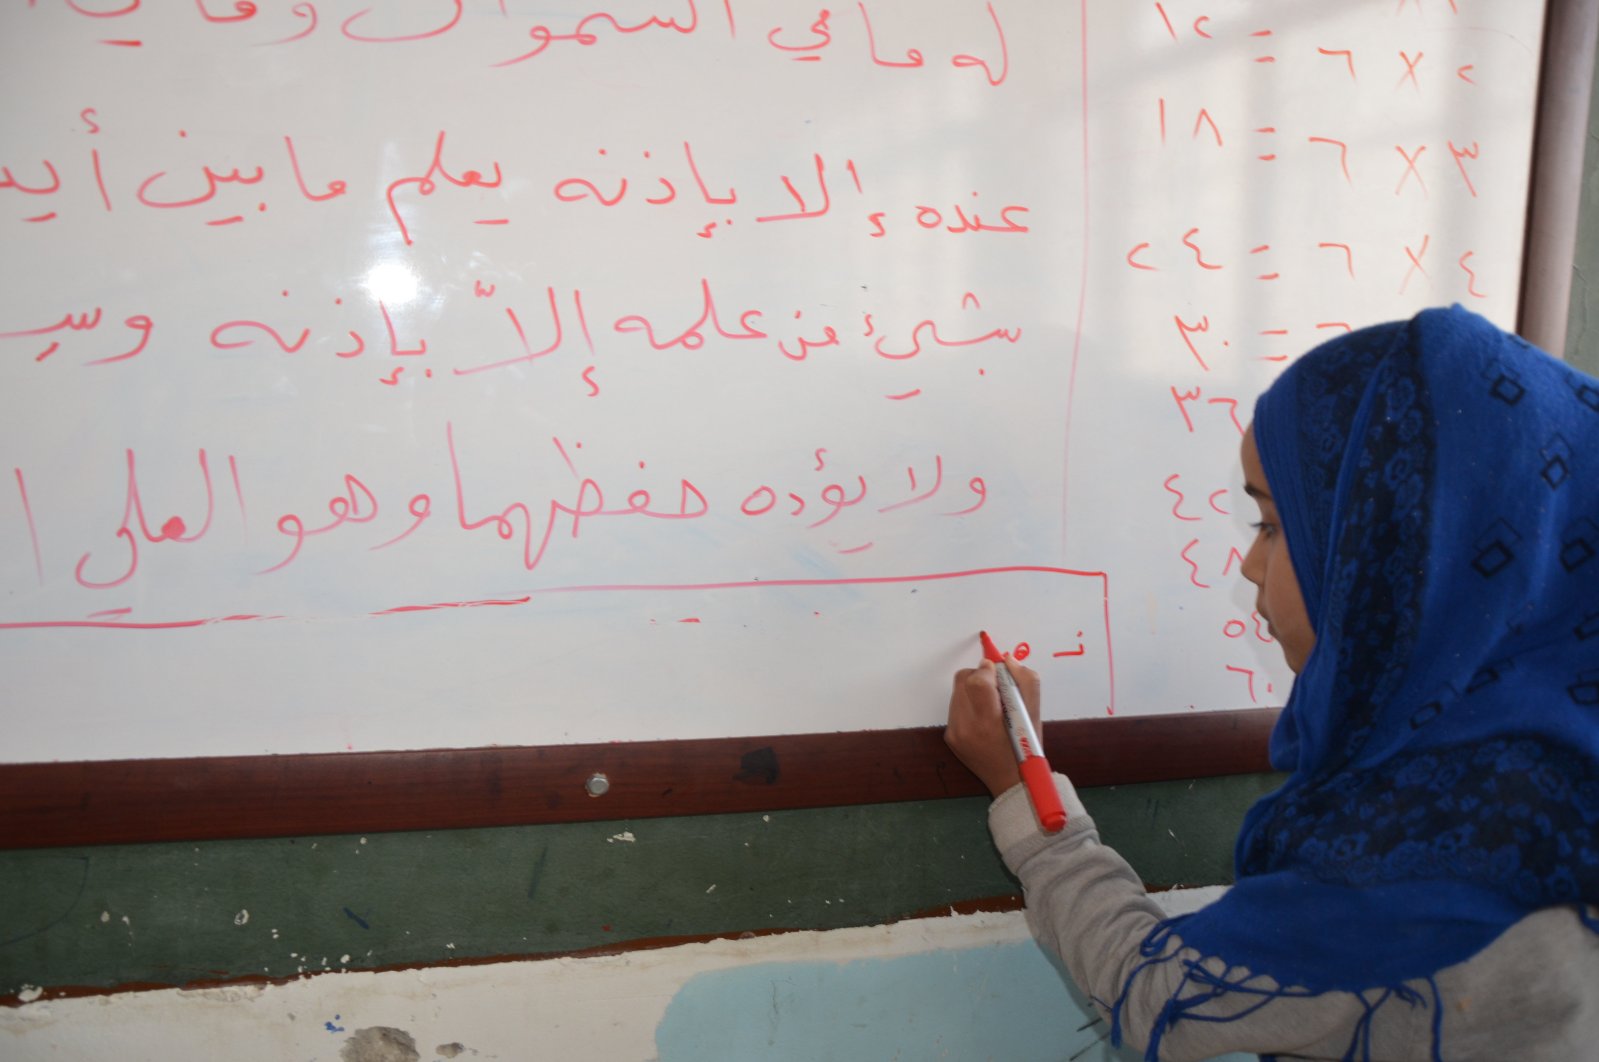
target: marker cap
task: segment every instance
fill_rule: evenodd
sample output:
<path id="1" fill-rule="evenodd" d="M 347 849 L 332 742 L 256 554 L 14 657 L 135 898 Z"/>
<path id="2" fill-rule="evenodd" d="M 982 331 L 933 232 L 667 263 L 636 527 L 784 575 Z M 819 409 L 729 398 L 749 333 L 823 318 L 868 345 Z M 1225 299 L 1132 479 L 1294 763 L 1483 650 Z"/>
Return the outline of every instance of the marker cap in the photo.
<path id="1" fill-rule="evenodd" d="M 1047 833 L 1059 832 L 1066 825 L 1067 815 L 1062 804 L 1049 764 L 1042 755 L 1026 758 L 1019 766 L 1022 779 L 1027 789 L 1042 828 Z"/>

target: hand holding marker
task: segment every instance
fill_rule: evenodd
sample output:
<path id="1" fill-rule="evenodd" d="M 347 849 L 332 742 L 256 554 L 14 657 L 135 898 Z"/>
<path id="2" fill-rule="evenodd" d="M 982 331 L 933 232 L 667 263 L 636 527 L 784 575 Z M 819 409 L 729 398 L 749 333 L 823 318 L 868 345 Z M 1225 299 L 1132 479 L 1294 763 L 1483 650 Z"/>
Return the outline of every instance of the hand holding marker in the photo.
<path id="1" fill-rule="evenodd" d="M 1041 745 L 1016 683 L 1005 663 L 1004 658 L 986 631 L 981 631 L 980 638 L 985 658 L 995 664 L 996 678 L 1005 724 L 1019 767 L 1021 776 L 1043 830 L 1049 834 L 1064 829 L 1067 818 Z"/>

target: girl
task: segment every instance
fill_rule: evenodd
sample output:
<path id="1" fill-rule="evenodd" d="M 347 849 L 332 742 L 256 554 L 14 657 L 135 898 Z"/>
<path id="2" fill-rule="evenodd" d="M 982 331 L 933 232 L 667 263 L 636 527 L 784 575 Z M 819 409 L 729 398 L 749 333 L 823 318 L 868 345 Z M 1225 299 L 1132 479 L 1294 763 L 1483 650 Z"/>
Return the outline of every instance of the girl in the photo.
<path id="1" fill-rule="evenodd" d="M 1200 1059 L 1237 1049 L 1286 1058 L 1579 1060 L 1599 1055 L 1599 755 L 1599 383 L 1458 307 L 1355 332 L 1304 355 L 1261 396 L 1241 451 L 1245 483 L 1262 517 L 1242 572 L 1257 587 L 1257 605 L 1298 677 L 1270 741 L 1271 762 L 1290 777 L 1248 812 L 1236 847 L 1237 883 L 1214 905 L 1188 916 L 1164 919 L 1126 863 L 1102 843 L 1067 778 L 1057 778 L 1070 817 L 1066 830 L 1051 836 L 1038 831 L 1004 735 L 992 664 L 957 674 L 945 740 L 996 796 L 989 825 L 1004 860 L 1023 883 L 1031 927 L 1111 1022 L 1112 1040 L 1144 1046 L 1147 1059 Z M 1037 675 L 1012 663 L 1030 705 L 1037 701 Z"/>

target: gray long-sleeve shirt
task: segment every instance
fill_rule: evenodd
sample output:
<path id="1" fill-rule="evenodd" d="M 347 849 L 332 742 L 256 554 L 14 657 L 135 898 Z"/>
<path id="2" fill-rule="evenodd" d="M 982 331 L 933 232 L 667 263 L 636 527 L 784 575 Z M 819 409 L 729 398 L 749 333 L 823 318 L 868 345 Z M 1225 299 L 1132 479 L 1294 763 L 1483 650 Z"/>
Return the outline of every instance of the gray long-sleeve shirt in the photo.
<path id="1" fill-rule="evenodd" d="M 1540 910 L 1522 919 L 1471 959 L 1438 972 L 1435 978 L 1443 1004 L 1442 1058 L 1448 1061 L 1578 1062 L 1599 1058 L 1599 935 L 1586 928 L 1572 906 Z M 1003 859 L 1024 886 L 1029 924 L 1040 943 L 1058 955 L 1082 991 L 1104 1010 L 1122 994 L 1129 973 L 1144 959 L 1139 946 L 1163 915 L 1123 857 L 1104 844 L 1069 780 L 1056 775 L 1069 823 L 1058 835 L 1041 833 L 1021 785 L 1000 796 L 989 809 L 989 827 Z M 1353 992 L 1327 992 L 1316 995 L 1282 996 L 1233 1021 L 1182 1020 L 1165 1033 L 1160 1046 L 1163 1061 L 1200 1060 L 1238 1050 L 1309 1059 L 1343 1059 L 1367 1007 Z M 1433 995 L 1427 984 L 1416 982 L 1419 1006 L 1394 997 L 1376 1009 L 1370 1028 L 1371 1058 L 1382 1060 L 1433 1060 Z M 1185 977 L 1182 962 L 1150 965 L 1134 981 L 1121 1011 L 1124 1041 L 1143 1049 L 1157 1014 Z M 1259 1005 L 1261 997 L 1250 993 L 1222 994 L 1192 1015 L 1222 1017 Z M 1207 970 L 1239 981 L 1242 968 L 1217 955 L 1203 961 Z M 1185 959 L 1202 959 L 1175 934 L 1168 940 L 1166 954 L 1180 951 Z M 1278 984 L 1262 974 L 1252 984 L 1269 991 Z"/>

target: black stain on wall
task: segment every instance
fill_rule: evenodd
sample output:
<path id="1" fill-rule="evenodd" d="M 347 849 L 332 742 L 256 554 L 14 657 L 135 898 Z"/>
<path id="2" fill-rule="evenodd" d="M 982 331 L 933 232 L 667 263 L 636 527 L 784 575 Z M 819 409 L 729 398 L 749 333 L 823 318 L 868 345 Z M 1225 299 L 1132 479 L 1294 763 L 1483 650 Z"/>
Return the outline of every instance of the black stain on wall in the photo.
<path id="1" fill-rule="evenodd" d="M 750 751 L 741 757 L 740 769 L 735 776 L 735 780 L 749 784 L 770 785 L 777 783 L 779 775 L 779 764 L 777 755 L 773 747 L 767 746 Z"/>

